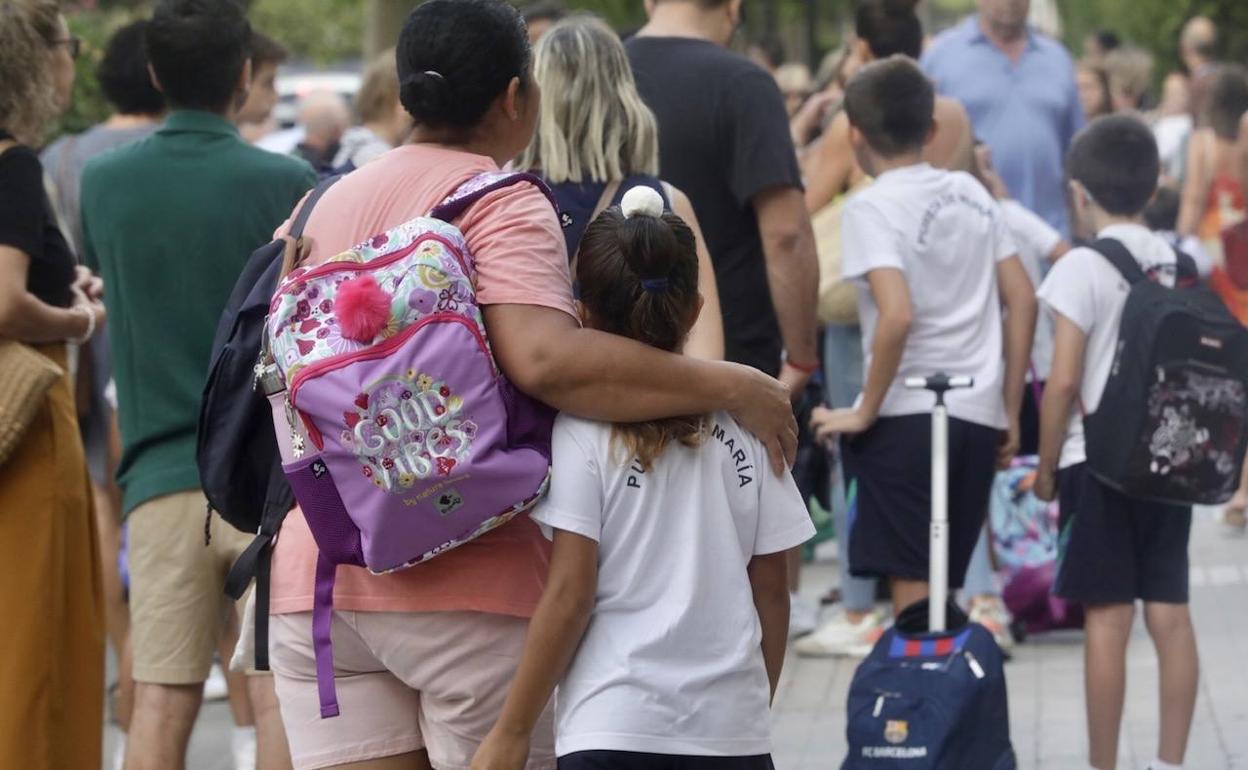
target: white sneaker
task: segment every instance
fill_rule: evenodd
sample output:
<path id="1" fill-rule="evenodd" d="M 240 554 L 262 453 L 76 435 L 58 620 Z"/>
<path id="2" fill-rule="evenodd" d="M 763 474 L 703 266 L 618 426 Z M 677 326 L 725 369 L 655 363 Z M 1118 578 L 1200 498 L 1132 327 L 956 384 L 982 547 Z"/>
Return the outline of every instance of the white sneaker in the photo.
<path id="1" fill-rule="evenodd" d="M 983 626 L 992 633 L 995 640 L 1004 654 L 1009 657 L 1016 643 L 1010 629 L 1013 619 L 1000 597 L 982 596 L 972 600 L 968 619 Z"/>
<path id="2" fill-rule="evenodd" d="M 807 635 L 814 631 L 818 624 L 818 607 L 812 602 L 796 594 L 791 594 L 790 603 L 790 615 L 789 638 L 793 639 Z"/>
<path id="3" fill-rule="evenodd" d="M 207 679 L 204 683 L 203 694 L 204 701 L 217 701 L 222 700 L 228 697 L 228 684 L 222 668 L 219 663 L 214 663 Z"/>
<path id="4" fill-rule="evenodd" d="M 796 642 L 795 649 L 801 657 L 837 657 L 842 656 L 865 657 L 870 651 L 884 631 L 884 619 L 878 611 L 873 610 L 864 615 L 858 622 L 852 622 L 842 608 L 832 619 L 810 635 Z"/>
<path id="5" fill-rule="evenodd" d="M 126 747 L 126 734 L 119 731 L 119 738 L 114 753 L 112 764 L 112 770 L 124 770 Z"/>

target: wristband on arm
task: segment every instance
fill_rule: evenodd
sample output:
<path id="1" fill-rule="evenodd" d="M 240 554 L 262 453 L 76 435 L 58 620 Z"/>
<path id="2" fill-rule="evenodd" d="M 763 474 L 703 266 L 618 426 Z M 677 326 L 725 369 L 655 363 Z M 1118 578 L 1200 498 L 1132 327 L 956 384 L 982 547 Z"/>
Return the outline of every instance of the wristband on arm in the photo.
<path id="1" fill-rule="evenodd" d="M 784 365 L 796 370 L 807 375 L 814 375 L 821 367 L 819 362 L 809 364 L 797 362 L 790 358 L 786 355 L 784 359 Z"/>

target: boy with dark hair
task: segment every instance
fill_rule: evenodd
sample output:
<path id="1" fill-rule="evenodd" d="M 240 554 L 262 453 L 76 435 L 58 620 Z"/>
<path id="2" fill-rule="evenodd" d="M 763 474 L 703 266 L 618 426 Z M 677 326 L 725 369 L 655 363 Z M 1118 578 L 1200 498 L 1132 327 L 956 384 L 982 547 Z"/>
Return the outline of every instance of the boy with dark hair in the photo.
<path id="1" fill-rule="evenodd" d="M 165 98 L 151 81 L 145 49 L 145 41 L 148 22 L 141 20 L 132 23 L 118 30 L 109 41 L 103 58 L 97 68 L 97 78 L 104 96 L 120 115 L 161 115 L 165 110 Z"/>
<path id="2" fill-rule="evenodd" d="M 813 420 L 820 437 L 842 434 L 847 482 L 857 487 L 857 515 L 849 535 L 850 570 L 855 575 L 888 577 L 892 582 L 895 615 L 928 595 L 932 395 L 904 388 L 904 379 L 941 372 L 974 378 L 974 387 L 949 393 L 949 588 L 960 588 L 986 515 L 995 466 L 1010 461 L 1018 446 L 1020 407 L 1035 321 L 1033 289 L 998 204 L 970 174 L 937 170 L 922 161 L 923 148 L 933 134 L 934 88 L 911 60 L 898 56 L 868 65 L 846 86 L 845 107 L 851 126 L 850 139 L 860 165 L 877 180 L 850 200 L 844 212 L 843 276 L 860 283 L 859 306 L 867 371 L 862 395 L 854 409 L 820 410 Z"/>
<path id="3" fill-rule="evenodd" d="M 163 0 L 155 8 L 145 40 L 154 80 L 173 108 L 163 127 L 150 137 L 92 161 L 83 175 L 82 212 L 86 257 L 107 280 L 123 455 L 117 474 L 129 527 L 132 636 L 136 698 L 127 747 L 126 770 L 181 769 L 207 677 L 230 607 L 223 594 L 224 575 L 251 539 L 213 517 L 207 522 L 211 541 L 205 548 L 205 509 L 195 458 L 198 411 L 216 326 L 234 283 L 251 250 L 267 242 L 316 178 L 306 164 L 251 147 L 240 139 L 234 123 L 251 81 L 251 28 L 237 0 Z M 260 738 L 264 752 L 265 724 L 261 723 Z M 258 717 L 268 704 L 255 703 Z"/>
<path id="4" fill-rule="evenodd" d="M 1086 606 L 1085 666 L 1090 765 L 1098 770 L 1115 769 L 1124 699 L 1126 651 L 1134 619 L 1136 600 L 1143 600 L 1146 624 L 1160 659 L 1161 746 L 1152 770 L 1174 770 L 1182 766 L 1196 697 L 1198 657 L 1188 606 L 1188 543 L 1191 521 L 1191 507 L 1160 504 L 1127 498 L 1089 473 L 1082 415 L 1096 413 L 1113 365 L 1128 285 L 1107 258 L 1089 248 L 1075 248 L 1054 266 L 1037 293 L 1056 317 L 1054 358 L 1041 410 L 1040 466 L 1035 492 L 1042 500 L 1060 498 L 1064 539 L 1054 593 Z M 1166 285 L 1175 285 L 1177 258 L 1172 246 L 1144 226 L 1142 215 L 1157 188 L 1159 165 L 1156 143 L 1150 129 L 1132 116 L 1110 116 L 1096 121 L 1076 138 L 1066 164 L 1074 210 L 1080 228 L 1096 238 L 1120 241 L 1148 275 Z"/>
<path id="5" fill-rule="evenodd" d="M 276 78 L 278 69 L 289 57 L 289 51 L 277 41 L 253 28 L 251 38 L 251 60 L 252 78 L 246 101 L 240 109 L 237 118 L 240 127 L 265 124 L 269 119 L 279 99 L 279 95 L 276 89 Z"/>

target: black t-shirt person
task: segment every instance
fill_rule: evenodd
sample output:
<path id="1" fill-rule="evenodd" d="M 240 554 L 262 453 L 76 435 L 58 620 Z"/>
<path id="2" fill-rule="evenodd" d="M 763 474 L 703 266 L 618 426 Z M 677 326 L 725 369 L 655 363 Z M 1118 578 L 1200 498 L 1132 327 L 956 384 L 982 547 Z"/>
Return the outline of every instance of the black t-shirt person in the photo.
<path id="1" fill-rule="evenodd" d="M 44 174 L 37 153 L 21 144 L 10 147 L 0 154 L 0 245 L 10 246 L 24 253 L 30 260 L 27 276 L 27 290 L 41 301 L 54 307 L 67 308 L 72 304 L 73 296 L 71 288 L 76 276 L 75 271 L 76 260 L 58 225 L 44 185 Z M 12 140 L 13 136 L 0 128 L 0 143 Z"/>
<path id="2" fill-rule="evenodd" d="M 772 77 L 752 62 L 709 41 L 689 38 L 637 37 L 625 44 L 640 93 L 657 118 L 660 140 L 661 177 L 686 193 L 692 201 L 714 265 L 723 312 L 727 360 L 753 366 L 774 376 L 779 372 L 783 344 L 770 293 L 761 238 L 752 199 L 770 188 L 803 186 L 782 97 Z"/>

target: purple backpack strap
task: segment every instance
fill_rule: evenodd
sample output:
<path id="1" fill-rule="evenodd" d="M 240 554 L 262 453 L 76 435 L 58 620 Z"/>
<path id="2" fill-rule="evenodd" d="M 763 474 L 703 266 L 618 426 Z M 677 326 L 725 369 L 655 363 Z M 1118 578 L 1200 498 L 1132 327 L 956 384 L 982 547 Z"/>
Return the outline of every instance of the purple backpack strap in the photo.
<path id="1" fill-rule="evenodd" d="M 498 171 L 479 174 L 462 185 L 442 202 L 431 210 L 429 216 L 445 222 L 450 223 L 462 216 L 467 210 L 485 196 L 496 191 L 521 183 L 529 183 L 536 187 L 549 200 L 558 216 L 559 208 L 553 193 L 541 178 L 528 172 L 512 172 Z"/>
<path id="2" fill-rule="evenodd" d="M 332 643 L 333 594 L 337 565 L 329 560 L 324 553 L 320 553 L 317 560 L 315 580 L 312 633 L 321 718 L 337 717 L 340 713 L 336 695 Z"/>
<path id="3" fill-rule="evenodd" d="M 337 565 L 342 564 L 364 565 L 359 531 L 352 522 L 325 463 L 318 457 L 312 457 L 297 469 L 286 468 L 286 475 L 301 505 L 305 517 L 317 541 L 318 556 L 315 574 L 312 626 L 312 637 L 322 718 L 337 717 L 339 713 L 335 684 L 332 642 L 333 596 Z"/>

